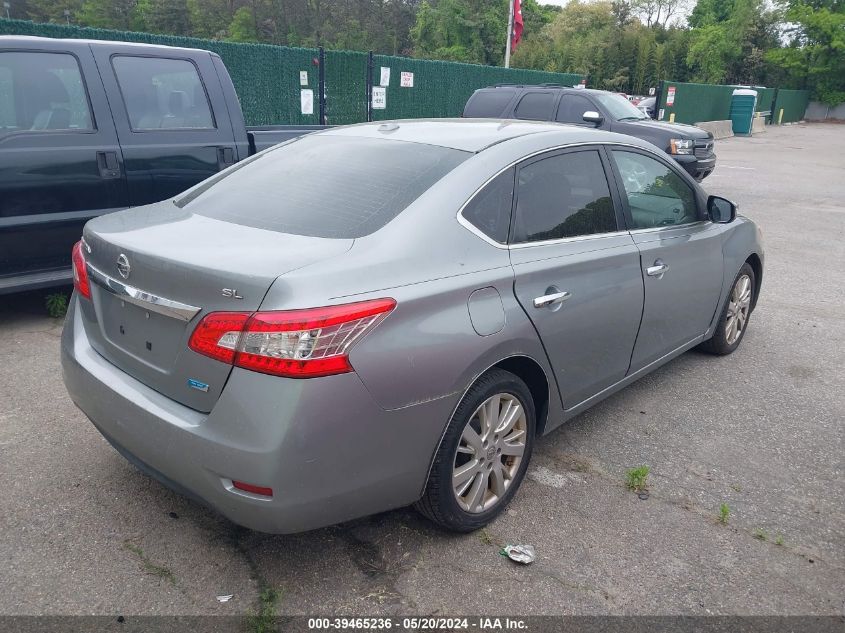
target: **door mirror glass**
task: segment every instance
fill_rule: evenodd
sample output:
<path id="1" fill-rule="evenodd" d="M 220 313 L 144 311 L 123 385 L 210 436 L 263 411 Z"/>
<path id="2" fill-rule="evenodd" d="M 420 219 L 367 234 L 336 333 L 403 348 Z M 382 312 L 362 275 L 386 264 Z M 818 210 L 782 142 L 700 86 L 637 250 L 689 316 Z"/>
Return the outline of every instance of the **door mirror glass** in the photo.
<path id="1" fill-rule="evenodd" d="M 737 208 L 733 202 L 721 197 L 712 195 L 708 197 L 707 206 L 708 214 L 712 222 L 717 223 L 730 223 L 736 218 Z"/>
<path id="2" fill-rule="evenodd" d="M 583 114 L 582 119 L 586 122 L 595 124 L 597 126 L 603 124 L 603 118 L 598 112 L 594 111 L 585 111 Z"/>

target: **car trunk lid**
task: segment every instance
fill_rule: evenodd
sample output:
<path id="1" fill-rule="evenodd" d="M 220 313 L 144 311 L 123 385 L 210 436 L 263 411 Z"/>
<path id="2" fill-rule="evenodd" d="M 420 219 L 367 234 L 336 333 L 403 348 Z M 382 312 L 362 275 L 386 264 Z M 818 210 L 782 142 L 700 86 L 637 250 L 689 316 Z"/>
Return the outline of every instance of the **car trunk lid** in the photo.
<path id="1" fill-rule="evenodd" d="M 168 203 L 107 215 L 89 222 L 84 231 L 85 253 L 92 289 L 93 314 L 86 321 L 86 330 L 94 348 L 104 357 L 137 380 L 185 405 L 201 411 L 211 411 L 230 373 L 231 366 L 191 351 L 188 346 L 191 333 L 205 314 L 217 311 L 251 312 L 257 310 L 273 281 L 281 274 L 348 251 L 353 240 L 323 239 L 263 230 L 195 215 Z"/>

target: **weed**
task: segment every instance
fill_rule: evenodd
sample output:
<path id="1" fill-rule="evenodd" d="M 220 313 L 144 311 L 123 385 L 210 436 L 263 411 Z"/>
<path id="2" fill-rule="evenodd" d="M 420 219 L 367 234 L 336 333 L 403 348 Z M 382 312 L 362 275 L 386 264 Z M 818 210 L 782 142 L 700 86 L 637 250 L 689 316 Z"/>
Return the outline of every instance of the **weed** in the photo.
<path id="1" fill-rule="evenodd" d="M 730 509 L 727 503 L 722 503 L 720 506 L 719 513 L 718 522 L 724 525 L 728 523 L 730 515 Z"/>
<path id="2" fill-rule="evenodd" d="M 493 537 L 487 529 L 483 528 L 478 534 L 480 539 L 483 544 L 488 545 L 493 545 L 494 541 Z"/>
<path id="3" fill-rule="evenodd" d="M 756 528 L 754 535 L 753 535 L 755 539 L 762 541 L 766 541 L 768 540 L 768 536 L 765 530 L 761 528 Z"/>
<path id="4" fill-rule="evenodd" d="M 251 633 L 269 633 L 274 630 L 273 626 L 276 615 L 277 604 L 281 595 L 279 591 L 270 587 L 266 587 L 262 589 L 259 598 L 259 609 L 258 613 L 250 613 L 248 616 L 248 627 Z"/>
<path id="5" fill-rule="evenodd" d="M 778 534 L 775 539 L 775 544 L 779 546 L 783 546 L 784 544 L 784 539 L 782 535 Z"/>
<path id="6" fill-rule="evenodd" d="M 176 578 L 170 569 L 166 567 L 157 565 L 150 560 L 139 546 L 135 545 L 128 541 L 124 541 L 124 548 L 132 553 L 138 558 L 141 563 L 143 571 L 147 573 L 168 581 L 175 586 L 176 584 Z"/>
<path id="7" fill-rule="evenodd" d="M 45 296 L 45 303 L 46 309 L 50 317 L 55 318 L 61 318 L 65 316 L 68 308 L 68 301 L 67 296 L 63 293 L 53 293 Z"/>
<path id="8" fill-rule="evenodd" d="M 635 491 L 639 491 L 646 490 L 646 483 L 647 477 L 650 472 L 650 467 L 646 465 L 641 466 L 628 470 L 626 476 L 626 484 L 629 489 Z"/>
<path id="9" fill-rule="evenodd" d="M 738 483 L 732 483 L 730 487 L 736 492 L 741 492 L 742 488 L 741 487 Z"/>

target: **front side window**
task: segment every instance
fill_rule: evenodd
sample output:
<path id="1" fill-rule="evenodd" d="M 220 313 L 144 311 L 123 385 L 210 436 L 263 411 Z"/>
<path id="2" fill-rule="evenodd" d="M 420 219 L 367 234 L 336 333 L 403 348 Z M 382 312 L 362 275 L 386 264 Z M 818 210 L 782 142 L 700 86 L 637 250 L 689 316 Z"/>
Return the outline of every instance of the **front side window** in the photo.
<path id="1" fill-rule="evenodd" d="M 583 116 L 586 111 L 594 111 L 596 109 L 590 101 L 582 96 L 566 94 L 563 97 L 558 108 L 556 119 L 559 122 L 567 123 L 584 124 Z"/>
<path id="2" fill-rule="evenodd" d="M 555 94 L 548 92 L 529 92 L 522 97 L 516 107 L 514 114 L 515 118 L 519 119 L 534 120 L 548 120 L 550 116 Z"/>
<path id="3" fill-rule="evenodd" d="M 483 233 L 495 241 L 504 244 L 507 240 L 511 216 L 514 179 L 514 170 L 512 167 L 496 177 L 481 190 L 467 205 L 462 212 L 465 219 Z"/>
<path id="4" fill-rule="evenodd" d="M 0 134 L 18 131 L 93 131 L 93 120 L 86 91 L 78 62 L 73 55 L 62 53 L 20 52 L 0 52 Z"/>
<path id="5" fill-rule="evenodd" d="M 563 154 L 540 160 L 519 169 L 517 204 L 514 220 L 513 242 L 518 243 L 541 241 L 613 232 L 617 230 L 617 220 L 606 177 L 599 154 L 595 149 Z"/>
<path id="6" fill-rule="evenodd" d="M 688 224 L 699 220 L 694 192 L 690 186 L 668 166 L 656 159 L 638 153 L 621 150 L 613 150 L 612 154 L 618 168 L 626 194 L 633 222 L 632 229 L 639 229 Z"/>
<path id="7" fill-rule="evenodd" d="M 131 129 L 135 131 L 145 131 L 167 129 L 213 129 L 215 126 L 206 92 L 195 66 L 189 60 L 126 56 L 114 56 L 112 62 L 129 118 Z"/>
<path id="8" fill-rule="evenodd" d="M 199 215 L 260 229 L 314 237 L 349 239 L 366 236 L 378 230 L 397 216 L 435 183 L 472 155 L 468 152 L 426 144 L 371 138 L 313 134 L 279 146 L 245 161 L 217 177 L 213 177 L 176 199 L 175 204 Z"/>

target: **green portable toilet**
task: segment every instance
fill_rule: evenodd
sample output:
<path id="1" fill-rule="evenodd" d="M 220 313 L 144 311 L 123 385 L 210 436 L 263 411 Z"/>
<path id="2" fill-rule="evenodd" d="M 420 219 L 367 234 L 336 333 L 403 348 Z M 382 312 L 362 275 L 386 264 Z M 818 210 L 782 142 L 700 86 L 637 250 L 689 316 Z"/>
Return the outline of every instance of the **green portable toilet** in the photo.
<path id="1" fill-rule="evenodd" d="M 757 91 L 751 89 L 742 88 L 733 90 L 730 111 L 730 118 L 732 122 L 732 130 L 735 135 L 751 135 L 753 118 L 755 113 L 757 95 Z"/>

